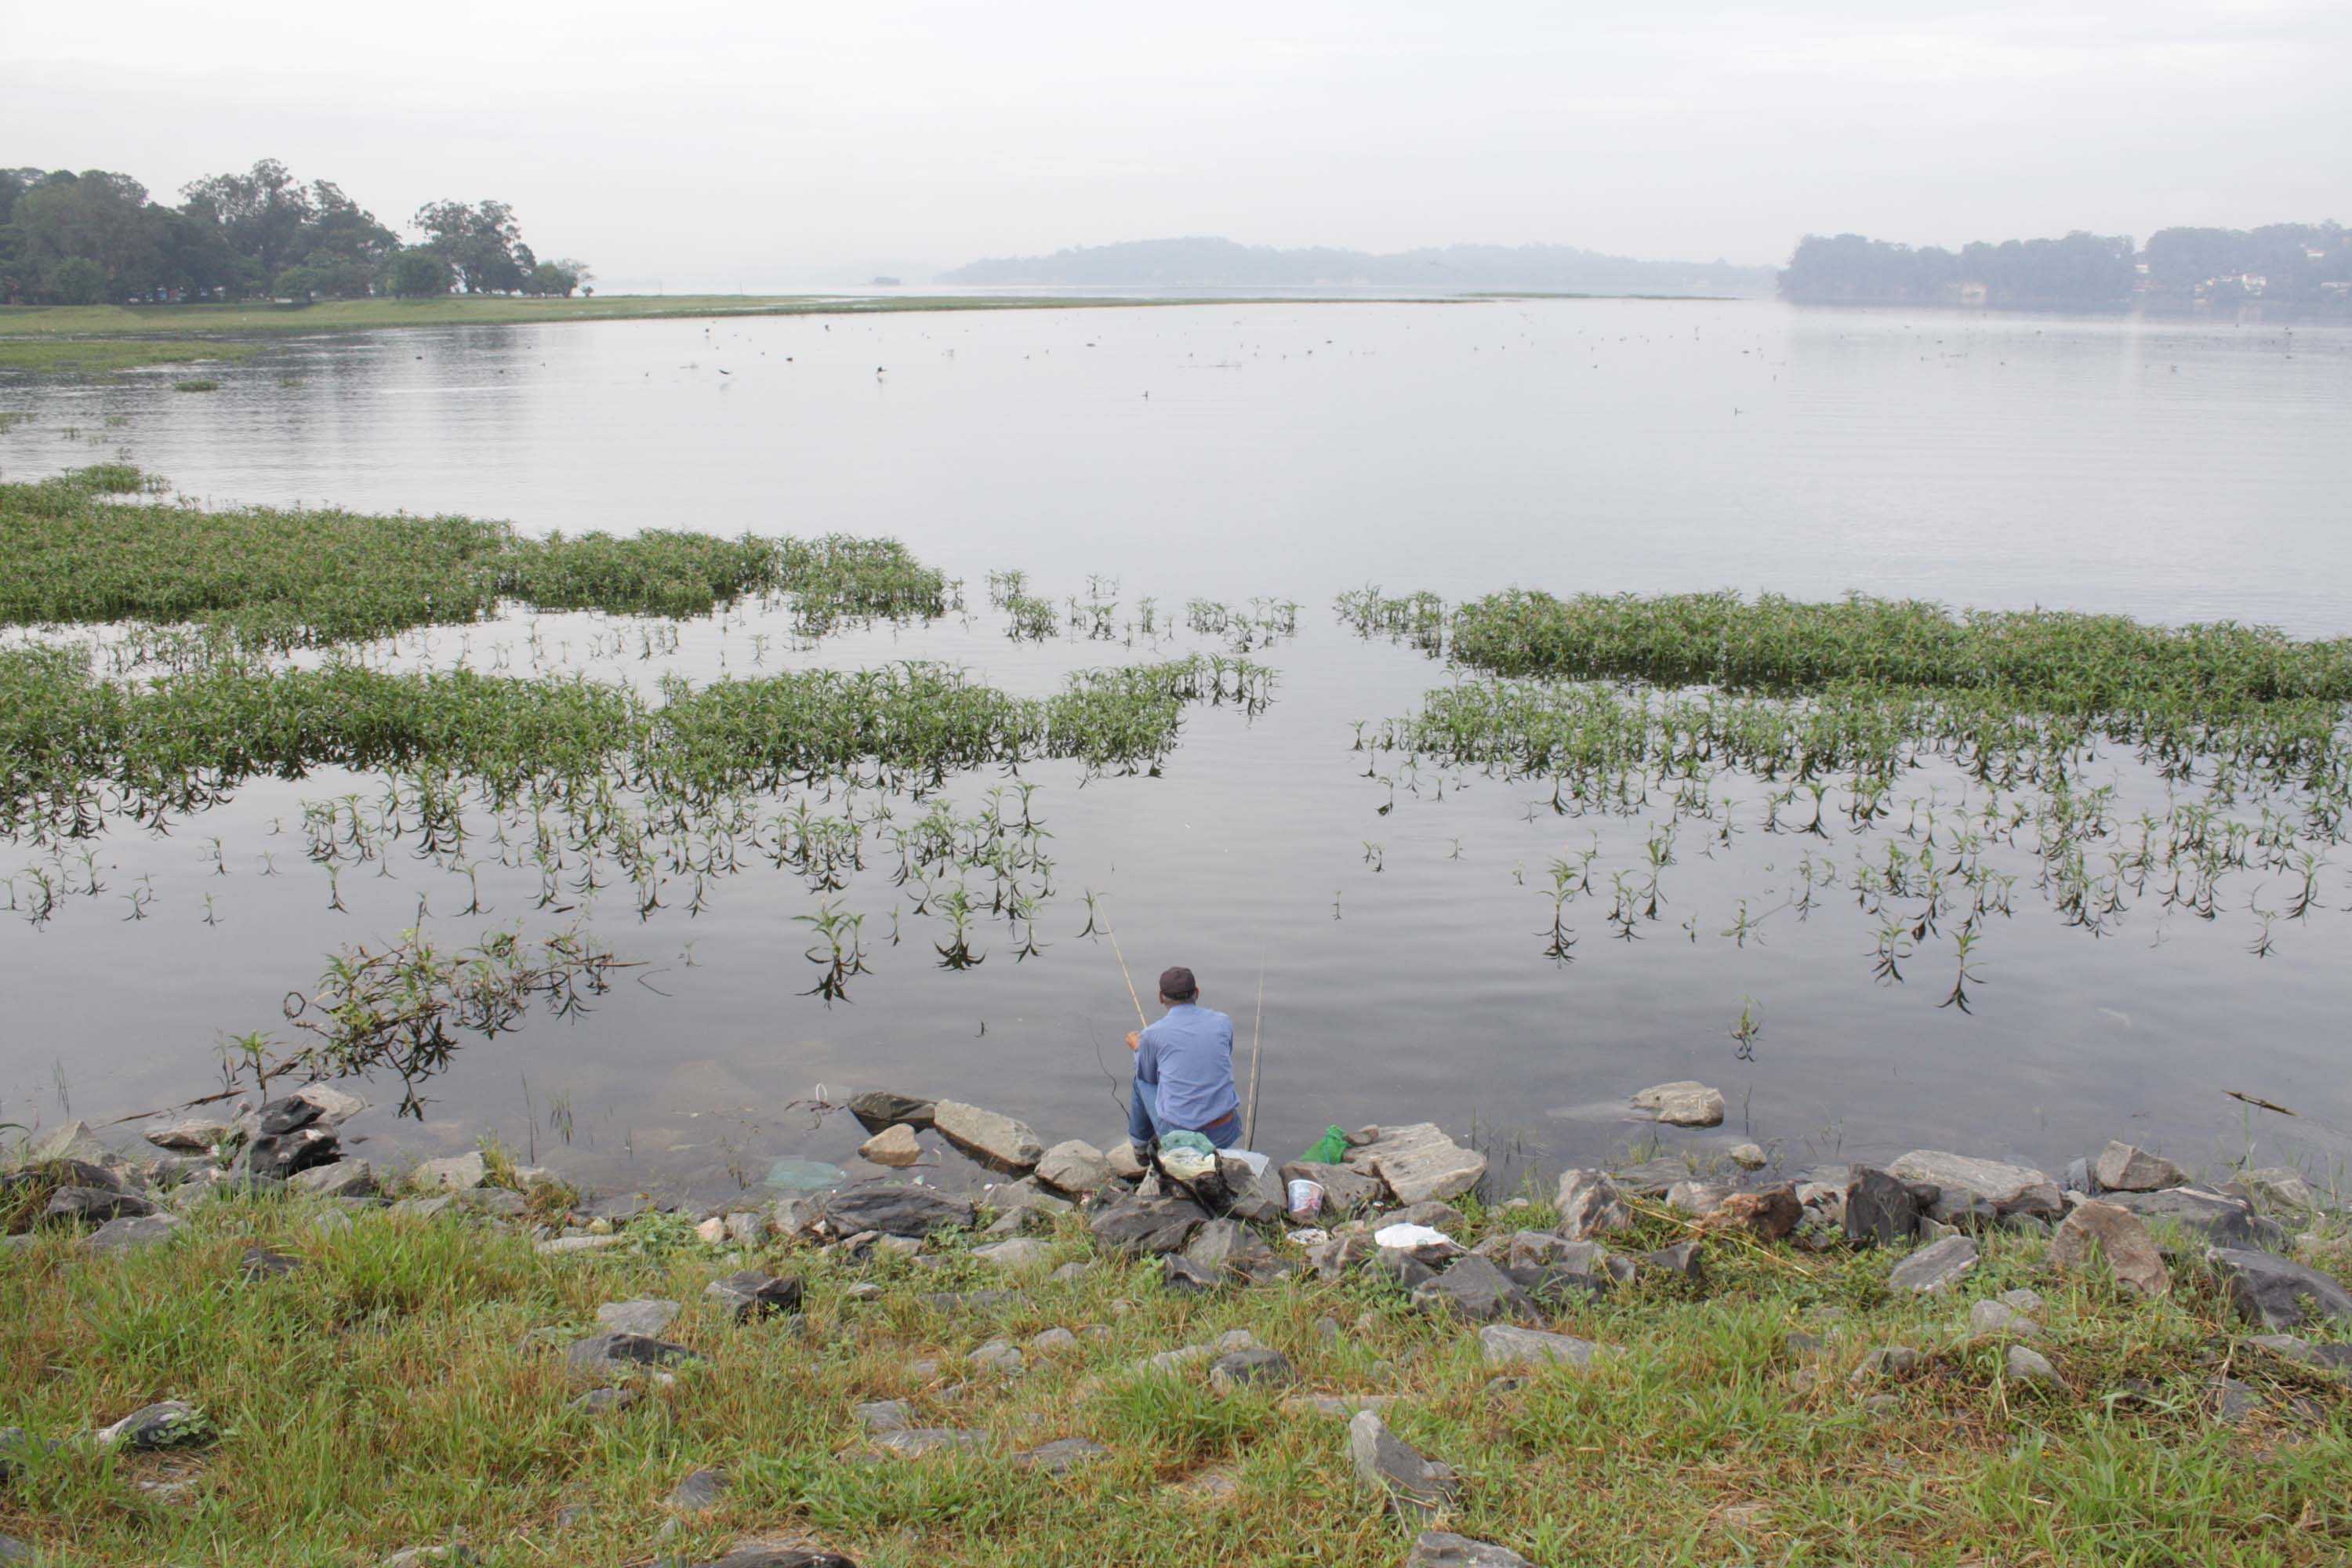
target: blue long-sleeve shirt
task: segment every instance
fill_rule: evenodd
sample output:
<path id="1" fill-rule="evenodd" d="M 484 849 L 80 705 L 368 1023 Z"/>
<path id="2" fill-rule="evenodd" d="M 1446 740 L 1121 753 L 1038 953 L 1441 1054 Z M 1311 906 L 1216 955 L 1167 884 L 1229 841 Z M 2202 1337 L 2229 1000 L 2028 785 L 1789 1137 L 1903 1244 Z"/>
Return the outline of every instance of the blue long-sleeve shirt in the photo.
<path id="1" fill-rule="evenodd" d="M 1233 1066 L 1234 1031 L 1229 1016 L 1189 1003 L 1171 1006 L 1162 1019 L 1142 1029 L 1136 1064 L 1137 1079 L 1156 1087 L 1158 1117 L 1164 1125 L 1192 1131 L 1209 1127 L 1240 1110 Z"/>

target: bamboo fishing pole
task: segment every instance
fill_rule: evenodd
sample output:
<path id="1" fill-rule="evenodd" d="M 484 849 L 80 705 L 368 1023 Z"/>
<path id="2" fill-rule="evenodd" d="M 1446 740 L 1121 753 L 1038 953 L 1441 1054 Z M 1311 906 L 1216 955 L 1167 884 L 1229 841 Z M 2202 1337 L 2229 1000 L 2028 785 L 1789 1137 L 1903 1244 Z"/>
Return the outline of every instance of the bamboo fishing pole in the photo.
<path id="1" fill-rule="evenodd" d="M 1140 1027 L 1148 1027 L 1149 1024 L 1127 965 L 1114 928 L 1106 928 L 1106 933 L 1110 936 L 1115 953 L 1137 1015 Z"/>

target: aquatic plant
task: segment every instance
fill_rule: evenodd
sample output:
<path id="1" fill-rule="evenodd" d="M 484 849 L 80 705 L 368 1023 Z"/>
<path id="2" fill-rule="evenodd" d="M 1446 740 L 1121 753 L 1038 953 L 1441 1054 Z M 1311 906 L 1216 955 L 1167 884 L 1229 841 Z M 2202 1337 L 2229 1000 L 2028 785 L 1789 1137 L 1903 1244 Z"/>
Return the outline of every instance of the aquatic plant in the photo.
<path id="1" fill-rule="evenodd" d="M 246 507 L 218 510 L 110 500 L 116 494 L 163 488 L 132 467 L 114 463 L 31 484 L 0 484 L 0 551 L 12 567 L 0 583 L 0 624 L 140 623 L 199 626 L 236 649 L 275 651 L 383 637 L 409 627 L 482 620 L 513 599 L 540 608 L 673 616 L 706 614 L 750 595 L 791 594 L 804 635 L 821 635 L 847 620 L 942 615 L 949 585 L 940 572 L 921 565 L 898 542 L 832 535 L 807 542 L 651 529 L 625 538 L 599 532 L 527 539 L 508 524 L 468 518 Z"/>

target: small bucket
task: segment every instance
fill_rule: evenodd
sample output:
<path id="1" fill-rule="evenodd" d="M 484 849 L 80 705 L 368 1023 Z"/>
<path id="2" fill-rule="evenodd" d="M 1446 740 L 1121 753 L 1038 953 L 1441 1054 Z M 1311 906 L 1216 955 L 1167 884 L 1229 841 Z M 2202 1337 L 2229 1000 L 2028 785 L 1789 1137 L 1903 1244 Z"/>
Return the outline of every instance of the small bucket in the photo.
<path id="1" fill-rule="evenodd" d="M 1308 1221 L 1319 1214 L 1326 1193 L 1321 1184 L 1312 1180 L 1301 1178 L 1290 1180 L 1287 1184 L 1287 1210 L 1293 1218 Z"/>

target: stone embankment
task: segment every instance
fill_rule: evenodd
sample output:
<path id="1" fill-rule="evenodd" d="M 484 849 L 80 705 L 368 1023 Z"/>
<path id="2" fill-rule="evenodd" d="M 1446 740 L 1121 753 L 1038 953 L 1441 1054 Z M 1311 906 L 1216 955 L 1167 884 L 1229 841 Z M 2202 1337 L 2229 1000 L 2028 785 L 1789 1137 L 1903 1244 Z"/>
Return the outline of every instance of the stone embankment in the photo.
<path id="1" fill-rule="evenodd" d="M 1480 1195 L 1487 1161 L 1432 1123 L 1361 1128 L 1335 1162 L 1290 1162 L 1043 1140 L 1017 1120 L 961 1102 L 873 1092 L 848 1104 L 871 1135 L 862 1152 L 886 1169 L 922 1158 L 928 1133 L 1003 1176 L 971 1194 L 891 1174 L 692 1216 L 710 1247 L 933 1266 L 975 1259 L 996 1282 L 958 1290 L 918 1290 L 922 1307 L 951 1315 L 996 1312 L 1091 1265 L 1052 1262 L 1081 1224 L 1096 1253 L 1148 1260 L 1167 1292 L 1195 1296 L 1371 1277 L 1474 1340 L 1496 1389 L 1609 1365 L 1621 1348 L 1555 1330 L 1570 1311 L 1661 1278 L 1704 1294 L 1709 1258 L 1886 1250 L 1900 1254 L 1883 1281 L 1891 1298 L 1965 1301 L 1965 1340 L 2000 1344 L 2004 1374 L 2016 1384 L 2062 1389 L 2041 1293 L 2019 1288 L 1969 1300 L 1988 1234 L 2037 1237 L 2054 1277 L 2109 1279 L 2130 1298 L 2160 1299 L 2202 1269 L 2270 1354 L 2333 1374 L 2352 1371 L 2352 1350 L 2326 1340 L 2352 1323 L 2352 1297 L 2336 1279 L 2294 1258 L 2295 1229 L 2335 1206 L 2297 1171 L 2246 1170 L 2211 1185 L 2148 1151 L 2117 1142 L 2056 1175 L 2001 1161 L 1921 1148 L 1882 1165 L 1822 1165 L 1775 1180 L 1761 1148 L 1564 1172 L 1549 1197 Z M 78 1124 L 42 1141 L 0 1183 L 29 1226 L 9 1246 L 68 1226 L 90 1255 L 168 1247 L 207 1196 L 287 1191 L 325 1201 L 319 1220 L 347 1227 L 376 1210 L 417 1220 L 465 1215 L 524 1229 L 549 1258 L 620 1247 L 660 1205 L 642 1194 L 596 1199 L 478 1153 L 429 1161 L 395 1175 L 345 1154 L 337 1130 L 361 1102 L 317 1085 L 265 1104 L 239 1122 L 185 1120 L 147 1132 L 157 1156 L 131 1160 Z M 1466 1482 L 1442 1457 L 1415 1451 L 1382 1418 L 1387 1394 L 1291 1393 L 1285 1407 L 1347 1421 L 1347 1456 L 1367 1498 L 1418 1529 L 1408 1568 L 1525 1563 L 1512 1550 L 1444 1531 Z M 560 1347 L 584 1410 L 621 1411 L 701 1359 L 666 1336 L 688 1303 L 636 1298 L 600 1308 L 596 1331 Z M 1244 1330 L 1151 1353 L 1132 1371 L 1205 1378 L 1223 1393 L 1286 1389 L 1297 1376 L 1289 1358 Z M 993 1451 L 989 1432 L 919 1425 L 904 1400 L 860 1403 L 853 1414 L 878 1458 Z M 796 1323 L 803 1303 L 800 1279 L 751 1267 L 710 1280 L 703 1306 L 730 1324 Z M 213 1435 L 201 1411 L 165 1401 L 91 1427 L 91 1443 L 136 1449 L 203 1446 Z M 1109 1331 L 1093 1327 L 989 1340 L 962 1355 L 962 1377 L 1006 1379 Z M 1678 1083 L 1636 1096 L 1633 1109 L 1693 1126 L 1721 1121 L 1720 1094 Z M 1105 1458 L 1103 1445 L 1067 1436 L 1011 1453 L 1012 1464 L 1059 1476 Z M 1871 1350 L 1852 1373 L 1873 1386 L 1917 1375 L 1935 1352 L 1889 1343 Z M 849 1559 L 806 1545 L 744 1547 L 718 1568 L 816 1568 Z M 685 1478 L 668 1504 L 680 1516 L 718 1506 L 728 1478 L 707 1468 Z M 299 1259 L 257 1247 L 241 1263 L 248 1279 L 296 1270 Z M 2222 1411 L 2261 1399 L 2224 1371 L 2212 1392 Z M 1666 1247 L 1624 1245 L 1664 1226 L 1680 1237 Z M 879 1301 L 883 1285 L 856 1284 L 849 1301 Z M 12 1447 L 32 1439 L 0 1432 L 0 1473 Z"/>

